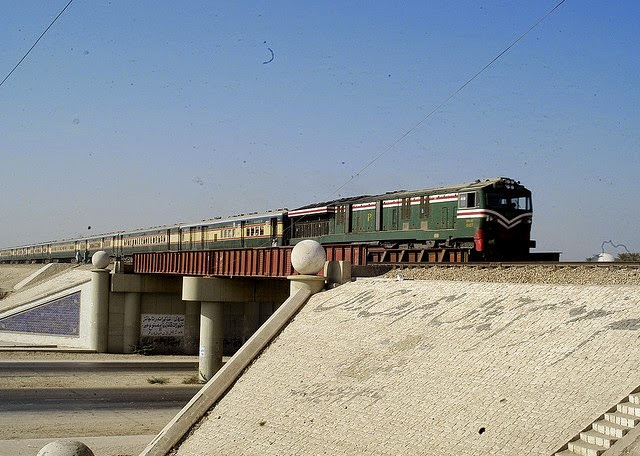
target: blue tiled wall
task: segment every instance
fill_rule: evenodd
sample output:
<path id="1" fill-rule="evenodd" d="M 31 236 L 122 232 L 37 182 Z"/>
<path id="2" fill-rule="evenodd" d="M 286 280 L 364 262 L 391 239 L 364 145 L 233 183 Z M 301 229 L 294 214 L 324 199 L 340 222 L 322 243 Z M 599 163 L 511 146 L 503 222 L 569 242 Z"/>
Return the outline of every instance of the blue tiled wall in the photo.
<path id="1" fill-rule="evenodd" d="M 5 331 L 35 333 L 70 336 L 79 336 L 80 308 L 80 291 L 72 294 L 49 302 L 36 307 L 14 315 L 0 319 L 0 331 Z"/>

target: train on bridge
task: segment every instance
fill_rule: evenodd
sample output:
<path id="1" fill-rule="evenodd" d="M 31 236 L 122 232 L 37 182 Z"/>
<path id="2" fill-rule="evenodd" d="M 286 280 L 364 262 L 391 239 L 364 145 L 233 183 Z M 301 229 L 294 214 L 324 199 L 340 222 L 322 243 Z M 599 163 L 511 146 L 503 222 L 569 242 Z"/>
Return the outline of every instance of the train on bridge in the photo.
<path id="1" fill-rule="evenodd" d="M 344 198 L 309 205 L 292 210 L 285 209 L 266 212 L 245 214 L 224 218 L 219 217 L 188 224 L 179 224 L 117 232 L 75 239 L 39 243 L 0 249 L 0 262 L 65 262 L 103 250 L 115 258 L 132 258 L 135 253 L 190 251 L 291 246 L 305 239 L 314 239 L 325 245 L 359 244 L 367 246 L 378 261 L 386 259 L 387 252 L 410 251 L 422 258 L 438 261 L 460 261 L 527 260 L 536 241 L 531 240 L 532 208 L 531 192 L 516 180 L 500 177 L 435 188 Z"/>

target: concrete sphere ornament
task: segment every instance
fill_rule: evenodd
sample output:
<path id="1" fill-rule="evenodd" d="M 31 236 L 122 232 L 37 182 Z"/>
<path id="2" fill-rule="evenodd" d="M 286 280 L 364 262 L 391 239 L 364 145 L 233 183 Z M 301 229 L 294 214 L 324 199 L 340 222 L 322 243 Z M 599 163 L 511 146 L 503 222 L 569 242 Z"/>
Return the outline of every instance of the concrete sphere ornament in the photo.
<path id="1" fill-rule="evenodd" d="M 92 257 L 92 264 L 93 264 L 95 268 L 102 269 L 106 268 L 109 264 L 110 260 L 108 253 L 104 251 L 97 251 Z"/>
<path id="2" fill-rule="evenodd" d="M 300 274 L 305 274 L 314 275 L 323 269 L 326 259 L 326 254 L 324 249 L 317 241 L 311 240 L 304 240 L 294 246 L 291 255 L 291 262 L 295 270 Z"/>
<path id="3" fill-rule="evenodd" d="M 94 456 L 94 454 L 83 442 L 63 440 L 56 440 L 44 446 L 37 454 L 37 456 Z"/>

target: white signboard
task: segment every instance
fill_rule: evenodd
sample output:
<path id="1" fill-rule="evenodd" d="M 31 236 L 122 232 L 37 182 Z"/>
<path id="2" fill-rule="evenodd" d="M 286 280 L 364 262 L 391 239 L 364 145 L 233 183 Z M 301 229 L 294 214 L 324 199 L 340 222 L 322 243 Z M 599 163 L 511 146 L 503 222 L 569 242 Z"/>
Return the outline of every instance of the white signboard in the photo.
<path id="1" fill-rule="evenodd" d="M 185 319 L 184 315 L 152 314 L 141 314 L 141 336 L 184 336 L 184 331 Z"/>

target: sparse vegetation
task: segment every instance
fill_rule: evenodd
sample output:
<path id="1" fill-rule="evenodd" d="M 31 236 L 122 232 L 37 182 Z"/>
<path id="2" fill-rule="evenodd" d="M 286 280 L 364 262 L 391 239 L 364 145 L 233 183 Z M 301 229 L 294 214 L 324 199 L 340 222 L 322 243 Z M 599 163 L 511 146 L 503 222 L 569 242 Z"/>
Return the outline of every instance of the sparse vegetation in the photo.
<path id="1" fill-rule="evenodd" d="M 197 374 L 195 374 L 193 375 L 188 377 L 184 379 L 183 378 L 182 384 L 199 384 L 201 383 L 199 379 Z"/>
<path id="2" fill-rule="evenodd" d="M 640 252 L 636 252 L 634 253 L 628 252 L 630 253 L 621 253 L 617 255 L 616 260 L 616 261 L 627 262 L 640 262 Z"/>
<path id="3" fill-rule="evenodd" d="M 152 377 L 147 379 L 148 383 L 153 384 L 164 384 L 169 383 L 169 379 L 168 379 L 164 377 Z"/>

